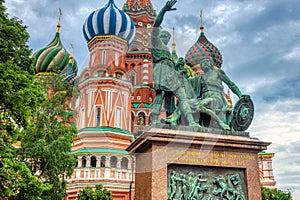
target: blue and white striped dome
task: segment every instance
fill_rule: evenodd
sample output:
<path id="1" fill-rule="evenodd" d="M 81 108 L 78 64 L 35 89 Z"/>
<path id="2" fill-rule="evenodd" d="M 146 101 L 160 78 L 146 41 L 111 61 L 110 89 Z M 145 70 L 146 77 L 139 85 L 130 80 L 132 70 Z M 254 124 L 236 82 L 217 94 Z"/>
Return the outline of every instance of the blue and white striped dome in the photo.
<path id="1" fill-rule="evenodd" d="M 103 8 L 97 10 L 91 13 L 87 18 L 83 26 L 83 33 L 86 40 L 89 41 L 95 36 L 108 35 L 115 35 L 126 40 L 129 45 L 133 42 L 135 35 L 135 28 L 134 23 L 130 17 L 126 13 L 121 10 L 117 8 L 113 0 L 109 0 L 109 3 Z"/>

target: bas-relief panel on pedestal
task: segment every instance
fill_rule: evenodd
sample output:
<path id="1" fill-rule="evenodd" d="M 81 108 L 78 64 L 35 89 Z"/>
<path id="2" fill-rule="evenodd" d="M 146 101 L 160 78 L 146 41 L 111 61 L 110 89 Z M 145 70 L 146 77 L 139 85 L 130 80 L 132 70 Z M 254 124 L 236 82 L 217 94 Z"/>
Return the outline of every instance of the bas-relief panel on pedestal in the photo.
<path id="1" fill-rule="evenodd" d="M 247 192 L 245 178 L 245 169 L 232 168 L 210 167 L 197 166 L 179 165 L 172 165 L 174 164 L 168 166 L 168 200 L 247 200 Z"/>

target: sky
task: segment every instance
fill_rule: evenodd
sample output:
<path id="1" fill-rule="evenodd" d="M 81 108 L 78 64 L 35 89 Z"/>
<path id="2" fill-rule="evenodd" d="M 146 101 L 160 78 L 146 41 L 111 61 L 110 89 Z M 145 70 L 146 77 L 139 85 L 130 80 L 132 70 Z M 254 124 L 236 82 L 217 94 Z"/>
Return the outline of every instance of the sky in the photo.
<path id="1" fill-rule="evenodd" d="M 300 0 L 179 0 L 175 5 L 176 11 L 168 12 L 162 25 L 166 29 L 175 28 L 175 38 L 178 54 L 184 56 L 188 49 L 192 46 L 199 36 L 200 10 L 203 9 L 203 23 L 206 37 L 221 51 L 223 58 L 222 68 L 226 73 L 239 87 L 243 93 L 251 96 L 255 106 L 255 114 L 253 122 L 248 130 L 251 136 L 267 142 L 273 142 L 268 148 L 268 152 L 276 153 L 273 162 L 274 175 L 279 189 L 290 190 L 294 199 L 300 198 L 300 82 Z M 5 5 L 10 16 L 15 16 L 21 19 L 28 29 L 30 36 L 29 45 L 34 52 L 44 47 L 54 38 L 58 16 L 58 9 L 61 8 L 63 13 L 61 20 L 61 40 L 68 50 L 72 42 L 74 45 L 73 54 L 79 65 L 80 70 L 87 67 L 89 56 L 87 45 L 82 33 L 82 26 L 87 16 L 96 9 L 104 6 L 109 0 L 6 0 Z M 162 0 L 151 0 L 154 7 L 158 12 L 166 1 Z M 115 0 L 117 7 L 122 8 L 125 0 Z"/>

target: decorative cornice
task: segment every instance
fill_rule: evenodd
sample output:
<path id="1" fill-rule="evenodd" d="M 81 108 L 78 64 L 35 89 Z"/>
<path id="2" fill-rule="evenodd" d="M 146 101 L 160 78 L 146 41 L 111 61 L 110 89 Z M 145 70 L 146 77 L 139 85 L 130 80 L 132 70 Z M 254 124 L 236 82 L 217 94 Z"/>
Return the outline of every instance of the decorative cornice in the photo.
<path id="1" fill-rule="evenodd" d="M 88 45 L 92 43 L 94 40 L 99 39 L 107 39 L 112 38 L 123 42 L 127 44 L 127 41 L 126 40 L 114 35 L 102 35 L 100 36 L 96 36 L 92 38 L 92 39 L 88 41 Z"/>
<path id="2" fill-rule="evenodd" d="M 109 149 L 105 148 L 97 148 L 95 149 L 84 149 L 72 151 L 71 154 L 80 154 L 95 153 L 110 153 L 117 154 L 128 155 L 128 152 L 124 150 Z"/>
<path id="3" fill-rule="evenodd" d="M 152 142 L 172 142 L 178 144 L 180 143 L 194 145 L 206 145 L 210 146 L 212 145 L 217 147 L 224 148 L 248 149 L 252 151 L 257 151 L 257 153 L 263 150 L 266 150 L 267 146 L 271 144 L 270 142 L 264 142 L 257 139 L 245 137 L 237 136 L 216 134 L 200 132 L 196 132 L 177 130 L 161 129 L 157 128 L 153 128 L 145 132 L 136 139 L 126 150 L 131 153 L 137 152 L 143 149 Z"/>

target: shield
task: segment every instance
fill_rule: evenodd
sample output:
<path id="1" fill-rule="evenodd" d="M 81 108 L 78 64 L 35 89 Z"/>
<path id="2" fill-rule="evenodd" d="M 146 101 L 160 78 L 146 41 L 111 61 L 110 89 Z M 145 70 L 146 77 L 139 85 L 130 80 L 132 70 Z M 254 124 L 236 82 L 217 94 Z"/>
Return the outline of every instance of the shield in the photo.
<path id="1" fill-rule="evenodd" d="M 238 100 L 238 101 L 235 105 L 232 112 L 232 116 L 231 127 L 236 131 L 245 131 L 250 125 L 253 119 L 254 113 L 254 106 L 252 101 L 249 96 L 243 96 L 242 98 Z"/>

